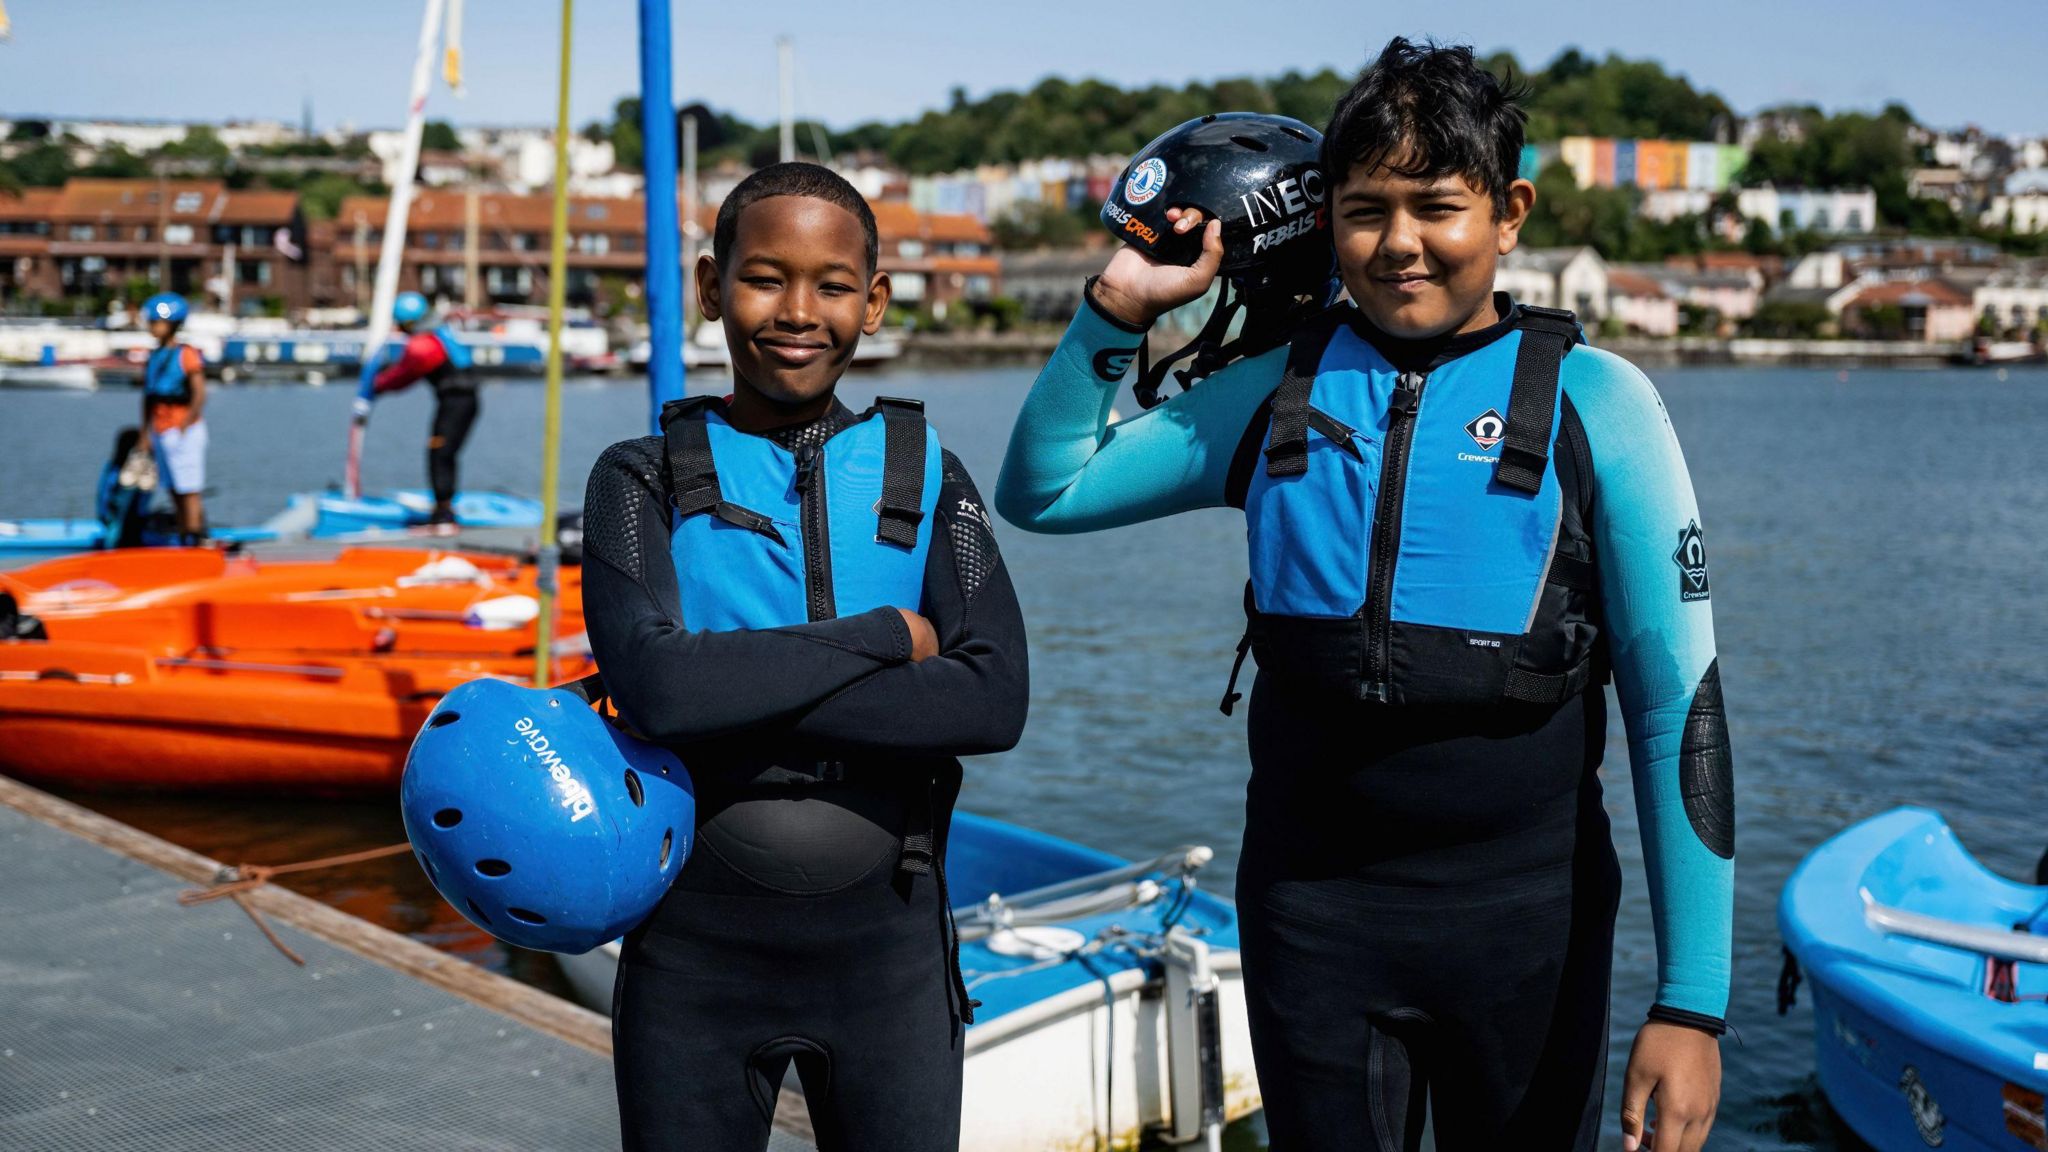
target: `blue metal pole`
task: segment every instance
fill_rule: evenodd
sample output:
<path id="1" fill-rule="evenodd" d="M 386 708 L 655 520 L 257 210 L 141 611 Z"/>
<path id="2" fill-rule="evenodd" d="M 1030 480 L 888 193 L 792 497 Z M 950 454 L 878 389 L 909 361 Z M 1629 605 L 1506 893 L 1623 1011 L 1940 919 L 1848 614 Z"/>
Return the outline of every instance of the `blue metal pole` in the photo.
<path id="1" fill-rule="evenodd" d="M 677 186 L 676 115 L 673 98 L 670 0 L 640 0 L 641 119 L 646 213 L 646 260 L 645 295 L 650 324 L 649 395 L 651 430 L 659 432 L 659 416 L 663 403 L 684 396 L 682 349 L 683 306 Z"/>

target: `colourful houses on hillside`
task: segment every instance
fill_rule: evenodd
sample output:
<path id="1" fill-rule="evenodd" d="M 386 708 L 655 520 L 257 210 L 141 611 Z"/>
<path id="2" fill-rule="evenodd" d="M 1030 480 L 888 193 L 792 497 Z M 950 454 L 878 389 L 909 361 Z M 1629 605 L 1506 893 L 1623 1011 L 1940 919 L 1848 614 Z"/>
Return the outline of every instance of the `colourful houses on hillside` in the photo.
<path id="1" fill-rule="evenodd" d="M 1732 184 L 1747 161 L 1747 150 L 1740 146 L 1703 142 L 1621 139 L 1572 136 L 1551 145 L 1531 145 L 1524 148 L 1520 174 L 1532 180 L 1541 167 L 1556 159 L 1571 167 L 1579 188 L 1635 186 L 1647 190 L 1689 189 L 1719 192 Z"/>

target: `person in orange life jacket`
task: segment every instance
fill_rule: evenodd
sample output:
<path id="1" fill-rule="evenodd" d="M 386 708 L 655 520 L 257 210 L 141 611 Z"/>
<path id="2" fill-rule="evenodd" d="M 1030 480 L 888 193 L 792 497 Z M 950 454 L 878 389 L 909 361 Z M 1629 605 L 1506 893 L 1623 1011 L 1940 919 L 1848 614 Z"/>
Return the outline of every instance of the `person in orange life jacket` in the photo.
<path id="1" fill-rule="evenodd" d="M 456 519 L 452 503 L 456 492 L 456 460 L 478 416 L 479 402 L 475 383 L 459 370 L 467 367 L 467 357 L 445 329 L 424 327 L 430 308 L 425 298 L 417 292 L 401 293 L 394 302 L 394 321 L 408 336 L 401 359 L 380 371 L 373 380 L 373 395 L 400 391 L 423 379 L 430 380 L 436 394 L 436 405 L 428 445 L 428 472 L 435 503 L 428 523 L 436 525 L 453 525 Z"/>
<path id="2" fill-rule="evenodd" d="M 1009 749 L 1020 736 L 1028 695 L 1024 624 L 978 491 L 912 402 L 886 399 L 855 413 L 834 394 L 863 334 L 878 331 L 890 298 L 871 208 L 846 180 L 819 165 L 787 163 L 758 170 L 726 197 L 695 283 L 705 322 L 722 324 L 735 371 L 731 398 L 692 397 L 664 406 L 661 434 L 612 444 L 592 467 L 585 500 L 584 607 L 588 637 L 622 721 L 685 760 L 697 792 L 697 844 L 657 910 L 625 937 L 615 995 L 613 1059 L 626 1149 L 765 1149 L 784 1073 L 795 1065 L 820 1151 L 952 1152 L 959 1144 L 965 1026 L 973 1011 L 960 977 L 945 885 L 945 846 L 964 756 Z"/>
<path id="3" fill-rule="evenodd" d="M 193 347 L 177 342 L 177 335 L 189 312 L 183 296 L 162 292 L 146 300 L 142 311 L 158 347 L 149 355 L 143 381 L 143 426 L 151 437 L 161 463 L 167 490 L 174 500 L 178 532 L 183 543 L 193 544 L 206 535 L 203 497 L 207 432 L 203 419 L 206 391 L 203 356 Z"/>

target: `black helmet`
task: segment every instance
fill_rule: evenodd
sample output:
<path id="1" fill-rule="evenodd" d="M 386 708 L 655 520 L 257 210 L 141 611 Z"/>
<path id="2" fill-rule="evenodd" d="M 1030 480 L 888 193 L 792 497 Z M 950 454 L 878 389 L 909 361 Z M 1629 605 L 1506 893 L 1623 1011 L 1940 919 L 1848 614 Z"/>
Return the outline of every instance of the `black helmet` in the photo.
<path id="1" fill-rule="evenodd" d="M 1166 263 L 1189 266 L 1201 256 L 1200 232 L 1175 233 L 1165 214 L 1170 208 L 1198 208 L 1206 218 L 1222 220 L 1221 299 L 1196 340 L 1157 365 L 1146 363 L 1134 388 L 1141 403 L 1152 407 L 1168 366 L 1192 352 L 1196 358 L 1189 369 L 1177 374 L 1184 387 L 1241 355 L 1279 343 L 1296 322 L 1328 306 L 1338 291 L 1320 158 L 1321 134 L 1289 117 L 1256 113 L 1221 113 L 1190 120 L 1159 136 L 1133 157 L 1101 209 L 1101 219 L 1116 237 Z M 1224 346 L 1222 338 L 1239 307 L 1247 313 L 1240 341 Z"/>

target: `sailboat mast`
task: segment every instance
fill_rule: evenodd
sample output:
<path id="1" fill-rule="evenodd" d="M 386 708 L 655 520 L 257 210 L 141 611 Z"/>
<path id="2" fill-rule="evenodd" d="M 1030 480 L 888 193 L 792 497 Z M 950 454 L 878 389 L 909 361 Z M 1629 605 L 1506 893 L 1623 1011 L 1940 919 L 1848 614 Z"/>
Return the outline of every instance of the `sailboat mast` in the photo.
<path id="1" fill-rule="evenodd" d="M 360 460 L 367 406 L 373 395 L 373 383 L 381 352 L 392 326 L 391 314 L 396 294 L 425 118 L 426 100 L 431 82 L 437 37 L 444 10 L 444 0 L 426 0 L 412 77 L 407 126 L 385 222 L 367 332 L 363 349 L 358 394 L 358 415 L 353 419 L 345 475 L 345 491 L 352 499 L 361 496 Z"/>
<path id="2" fill-rule="evenodd" d="M 671 73 L 672 65 L 670 0 L 640 0 L 641 117 L 647 245 L 645 272 L 645 294 L 649 324 L 649 428 L 658 434 L 660 409 L 667 401 L 683 397 L 685 384 L 682 358 L 683 294 L 677 202 L 675 145 L 676 125 Z"/>
<path id="3" fill-rule="evenodd" d="M 780 98 L 780 161 L 787 163 L 796 159 L 793 111 L 794 102 L 792 56 L 792 42 L 787 36 L 777 39 Z"/>
<path id="4" fill-rule="evenodd" d="M 557 532 L 562 376 L 562 331 L 567 276 L 566 259 L 569 207 L 569 162 L 570 117 L 569 102 L 573 0 L 561 0 L 561 38 L 548 296 L 549 308 L 541 495 L 543 509 L 537 577 L 540 606 L 537 622 L 534 684 L 541 687 L 553 681 L 553 646 L 556 620 L 559 555 Z"/>

